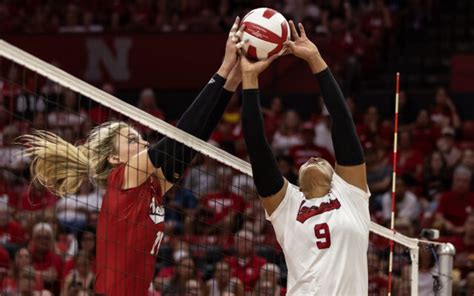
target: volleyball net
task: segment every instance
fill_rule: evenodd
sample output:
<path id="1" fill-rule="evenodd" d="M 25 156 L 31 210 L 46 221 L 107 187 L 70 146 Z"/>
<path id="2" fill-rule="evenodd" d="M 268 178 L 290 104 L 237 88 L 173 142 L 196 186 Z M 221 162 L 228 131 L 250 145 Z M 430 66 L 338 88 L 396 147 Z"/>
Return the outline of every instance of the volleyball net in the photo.
<path id="1" fill-rule="evenodd" d="M 137 129 L 151 144 L 166 136 L 193 149 L 197 153 L 184 176 L 163 198 L 165 207 L 165 235 L 159 245 L 158 257 L 154 265 L 153 278 L 149 284 L 149 295 L 173 293 L 180 295 L 221 295 L 224 291 L 231 295 L 241 295 L 252 292 L 256 295 L 279 295 L 285 291 L 287 274 L 284 256 L 276 240 L 271 224 L 267 221 L 253 185 L 251 167 L 247 162 L 209 143 L 194 137 L 142 110 L 126 103 L 105 90 L 99 89 L 5 42 L 0 40 L 0 127 L 2 131 L 0 163 L 0 203 L 4 224 L 19 230 L 3 236 L 2 246 L 9 256 L 8 264 L 16 268 L 11 280 L 18 283 L 10 289 L 36 290 L 45 289 L 57 294 L 64 289 L 92 293 L 96 260 L 94 251 L 97 245 L 114 239 L 106 237 L 94 237 L 104 191 L 90 182 L 83 182 L 76 192 L 65 199 L 59 199 L 37 184 L 30 184 L 29 159 L 22 154 L 22 149 L 12 143 L 16 137 L 37 130 L 49 130 L 71 143 L 80 144 L 95 126 L 110 120 L 122 121 Z M 386 295 L 388 282 L 389 240 L 394 240 L 393 269 L 393 295 L 417 295 L 418 281 L 418 240 L 392 231 L 372 222 L 368 257 L 369 275 L 369 295 Z M 20 249 L 33 259 L 19 267 Z M 42 250 L 50 256 L 48 260 L 35 255 Z M 33 272 L 25 272 L 28 266 Z M 49 234 L 51 241 L 45 242 Z"/>

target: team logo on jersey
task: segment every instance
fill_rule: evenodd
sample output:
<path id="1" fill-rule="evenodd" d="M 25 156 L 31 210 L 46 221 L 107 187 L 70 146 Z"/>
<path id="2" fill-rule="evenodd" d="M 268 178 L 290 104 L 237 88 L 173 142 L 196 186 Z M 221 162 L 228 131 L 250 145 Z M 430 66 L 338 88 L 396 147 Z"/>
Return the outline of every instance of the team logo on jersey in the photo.
<path id="1" fill-rule="evenodd" d="M 302 205 L 306 202 L 302 200 L 302 202 L 299 209 L 297 217 L 297 221 L 303 223 L 307 220 L 312 217 L 332 210 L 336 210 L 340 208 L 342 206 L 337 198 L 336 199 L 330 200 L 327 202 L 323 202 L 318 206 L 305 207 Z"/>
<path id="2" fill-rule="evenodd" d="M 155 203 L 155 198 L 152 198 L 149 208 L 149 216 L 153 222 L 154 224 L 158 224 L 164 221 L 165 211 L 165 210 L 163 206 Z"/>

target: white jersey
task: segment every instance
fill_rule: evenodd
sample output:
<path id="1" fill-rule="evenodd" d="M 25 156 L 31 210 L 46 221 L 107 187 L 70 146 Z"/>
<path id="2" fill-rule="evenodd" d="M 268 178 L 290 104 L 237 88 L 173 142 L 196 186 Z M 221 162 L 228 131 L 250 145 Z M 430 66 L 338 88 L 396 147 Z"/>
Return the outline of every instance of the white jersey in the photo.
<path id="1" fill-rule="evenodd" d="M 358 296 L 368 294 L 368 279 L 367 258 L 370 218 L 368 204 L 370 194 L 346 182 L 340 177 L 334 173 L 330 191 L 326 196 L 309 200 L 305 198 L 296 186 L 289 184 L 284 198 L 276 210 L 267 219 L 272 222 L 278 241 L 283 250 L 288 268 L 288 295 L 344 295 Z"/>

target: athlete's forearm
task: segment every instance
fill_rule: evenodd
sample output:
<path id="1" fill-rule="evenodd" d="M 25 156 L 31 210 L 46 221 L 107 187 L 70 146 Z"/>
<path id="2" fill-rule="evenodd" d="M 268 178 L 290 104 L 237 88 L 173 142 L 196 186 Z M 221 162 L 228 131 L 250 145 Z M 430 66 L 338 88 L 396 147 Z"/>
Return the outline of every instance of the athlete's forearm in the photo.
<path id="1" fill-rule="evenodd" d="M 329 68 L 325 67 L 322 71 L 316 72 L 315 76 L 319 83 L 324 103 L 325 103 L 332 120 L 332 136 L 336 159 L 336 160 L 339 165 L 348 166 L 358 165 L 364 163 L 364 157 L 362 147 L 356 132 L 356 129 L 350 112 L 347 106 L 342 92 L 338 84 L 332 74 Z"/>
<path id="2" fill-rule="evenodd" d="M 284 180 L 279 170 L 274 156 L 264 134 L 264 129 L 263 118 L 259 102 L 259 93 L 258 89 L 244 89 L 242 93 L 243 97 L 242 112 L 242 124 L 244 137 L 251 163 L 254 183 L 260 196 L 265 197 L 271 196 L 277 193 L 284 185 Z M 244 88 L 246 88 L 245 78 L 244 80 Z"/>
<path id="3" fill-rule="evenodd" d="M 177 123 L 177 127 L 190 134 L 204 140 L 208 139 L 220 119 L 232 94 L 223 88 L 225 79 L 216 73 L 209 82 L 199 94 Z M 169 138 L 165 137 L 148 150 L 149 157 L 153 164 L 156 168 L 161 168 L 166 178 L 170 182 L 174 182 L 181 177 L 182 174 L 197 152 L 183 144 Z"/>
<path id="4" fill-rule="evenodd" d="M 207 122 L 210 114 L 218 102 L 218 97 L 223 89 L 226 80 L 218 74 L 215 74 L 208 83 L 202 90 L 193 102 L 183 114 L 177 123 L 177 127 L 188 133 L 189 133 L 202 139 L 204 134 L 203 123 Z"/>

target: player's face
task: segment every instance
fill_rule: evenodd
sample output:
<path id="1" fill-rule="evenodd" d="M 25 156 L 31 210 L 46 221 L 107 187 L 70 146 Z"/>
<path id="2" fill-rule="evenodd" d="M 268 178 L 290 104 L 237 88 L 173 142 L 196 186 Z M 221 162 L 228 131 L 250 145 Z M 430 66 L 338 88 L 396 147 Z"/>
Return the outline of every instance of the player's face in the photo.
<path id="1" fill-rule="evenodd" d="M 330 163 L 326 160 L 322 158 L 318 157 L 312 157 L 306 161 L 300 168 L 299 175 L 300 173 L 300 175 L 305 173 L 305 171 L 312 170 L 316 170 L 322 172 L 320 173 L 332 177 L 333 172 L 334 172 L 333 168 Z"/>
<path id="2" fill-rule="evenodd" d="M 149 145 L 149 143 L 141 138 L 141 135 L 134 129 L 129 127 L 125 127 L 120 130 L 117 139 L 117 146 L 116 146 L 118 153 L 117 153 L 121 163 L 125 163 L 132 157 L 145 150 Z"/>
<path id="3" fill-rule="evenodd" d="M 334 170 L 330 163 L 326 160 L 322 158 L 316 157 L 312 157 L 305 163 L 300 167 L 299 174 L 299 180 L 300 190 L 307 195 L 313 188 L 317 184 L 328 186 L 329 188 L 330 184 Z"/>

